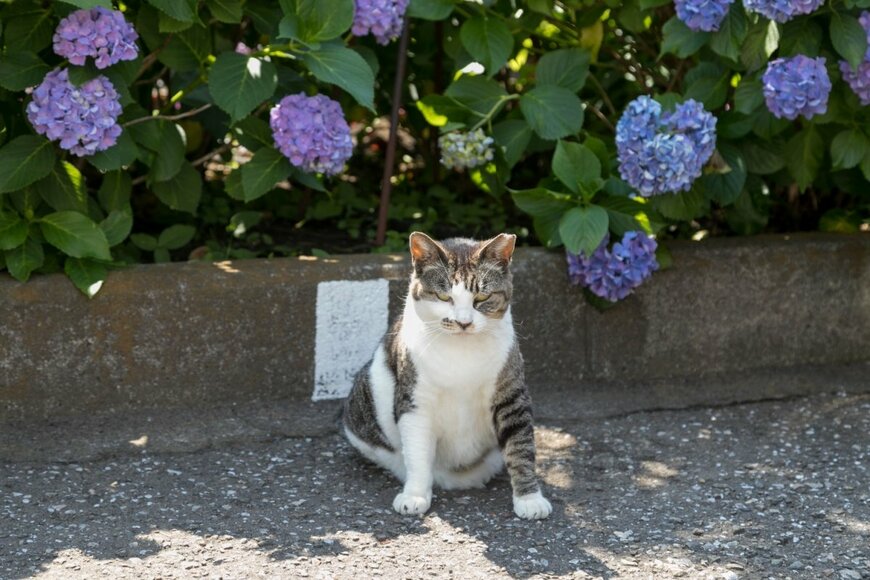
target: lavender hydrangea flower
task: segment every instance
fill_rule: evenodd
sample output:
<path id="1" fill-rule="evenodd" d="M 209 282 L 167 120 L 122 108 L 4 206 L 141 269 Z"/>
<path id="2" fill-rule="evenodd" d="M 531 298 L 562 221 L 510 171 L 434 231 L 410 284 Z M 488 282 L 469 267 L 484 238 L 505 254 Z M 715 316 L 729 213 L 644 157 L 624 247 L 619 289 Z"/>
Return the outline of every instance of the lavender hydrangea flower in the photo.
<path id="1" fill-rule="evenodd" d="M 591 257 L 587 258 L 583 253 L 577 255 L 567 252 L 569 278 L 573 284 L 588 288 L 595 295 L 613 302 L 623 299 L 647 279 L 660 267 L 654 255 L 658 244 L 654 240 L 642 232 L 629 231 L 625 233 L 621 241 L 614 244 L 612 248 L 608 249 L 609 235 L 604 238 Z"/>
<path id="2" fill-rule="evenodd" d="M 780 58 L 770 62 L 762 78 L 765 101 L 768 109 L 775 117 L 793 120 L 802 114 L 807 120 L 818 114 L 824 114 L 827 109 L 828 98 L 832 87 L 825 65 L 825 57 L 810 58 L 802 54 L 791 58 Z"/>
<path id="3" fill-rule="evenodd" d="M 356 0 L 352 34 L 358 37 L 372 34 L 380 45 L 386 45 L 402 33 L 404 16 L 410 0 Z"/>
<path id="4" fill-rule="evenodd" d="M 492 147 L 494 141 L 492 137 L 486 136 L 482 129 L 468 132 L 452 132 L 439 136 L 439 147 L 441 151 L 441 164 L 448 168 L 461 169 L 474 168 L 493 160 L 494 153 Z"/>
<path id="5" fill-rule="evenodd" d="M 716 118 L 699 103 L 691 99 L 679 105 L 672 112 L 662 113 L 661 105 L 650 97 L 642 96 L 630 102 L 617 125 L 616 142 L 621 177 L 645 197 L 671 192 L 686 191 L 701 174 L 704 166 L 715 150 L 716 138 Z"/>
<path id="6" fill-rule="evenodd" d="M 59 146 L 78 156 L 88 156 L 113 146 L 123 129 L 116 121 L 122 110 L 119 95 L 110 81 L 104 76 L 98 76 L 76 87 L 69 80 L 67 70 L 56 69 L 47 74 L 42 83 L 33 90 L 32 99 L 26 110 L 28 119 L 36 131 L 51 140 L 60 140 Z"/>
<path id="7" fill-rule="evenodd" d="M 80 66 L 85 64 L 87 57 L 93 57 L 96 68 L 103 69 L 123 60 L 135 60 L 138 54 L 137 40 L 139 35 L 126 20 L 121 12 L 99 7 L 95 7 L 89 10 L 77 10 L 61 20 L 53 36 L 53 48 L 55 53 L 68 59 L 72 64 Z"/>
<path id="8" fill-rule="evenodd" d="M 718 31 L 721 24 L 727 14 L 730 4 L 735 0 L 675 0 L 676 16 L 688 26 L 692 31 Z"/>
<path id="9" fill-rule="evenodd" d="M 784 23 L 799 15 L 810 14 L 819 8 L 824 2 L 824 0 L 742 0 L 747 11 L 758 13 L 770 19 L 780 23 Z"/>
<path id="10" fill-rule="evenodd" d="M 865 11 L 859 16 L 859 21 L 867 33 L 868 47 L 863 59 L 856 70 L 853 70 L 851 66 L 847 61 L 841 60 L 839 65 L 843 79 L 858 97 L 863 106 L 870 105 L 870 12 Z"/>
<path id="11" fill-rule="evenodd" d="M 342 172 L 346 161 L 351 157 L 353 147 L 350 130 L 339 103 L 323 95 L 308 96 L 303 93 L 285 96 L 270 112 L 270 124 L 275 142 L 281 152 L 290 160 L 291 164 L 309 173 L 323 173 L 329 175 L 335 175 Z"/>

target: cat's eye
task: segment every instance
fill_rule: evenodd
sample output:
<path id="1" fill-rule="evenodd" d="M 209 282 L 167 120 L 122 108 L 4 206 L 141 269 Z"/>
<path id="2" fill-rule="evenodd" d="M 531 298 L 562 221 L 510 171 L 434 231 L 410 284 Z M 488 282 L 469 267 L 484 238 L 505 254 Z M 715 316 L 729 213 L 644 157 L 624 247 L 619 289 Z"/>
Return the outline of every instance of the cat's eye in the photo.
<path id="1" fill-rule="evenodd" d="M 436 293 L 437 298 L 442 301 L 446 301 L 445 302 L 450 300 L 450 295 L 446 293 Z"/>
<path id="2" fill-rule="evenodd" d="M 486 293 L 479 293 L 475 295 L 474 300 L 477 303 L 486 301 L 491 295 Z"/>

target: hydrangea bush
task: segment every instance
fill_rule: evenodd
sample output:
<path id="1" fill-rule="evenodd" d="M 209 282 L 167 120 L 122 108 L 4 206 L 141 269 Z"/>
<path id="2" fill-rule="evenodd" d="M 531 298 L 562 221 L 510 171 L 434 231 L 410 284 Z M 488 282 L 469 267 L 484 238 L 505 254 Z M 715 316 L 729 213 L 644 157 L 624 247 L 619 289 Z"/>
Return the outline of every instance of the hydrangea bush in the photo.
<path id="1" fill-rule="evenodd" d="M 65 271 L 82 291 L 93 296 L 110 269 L 130 262 L 195 255 L 215 229 L 239 237 L 265 215 L 292 221 L 325 220 L 366 241 L 377 213 L 377 185 L 384 160 L 381 136 L 391 107 L 400 35 L 410 27 L 408 66 L 401 80 L 400 143 L 391 217 L 392 239 L 403 240 L 403 232 L 453 222 L 456 232 L 485 235 L 506 227 L 550 248 L 565 247 L 571 280 L 604 300 L 623 299 L 667 261 L 667 238 L 757 232 L 766 228 L 856 231 L 870 216 L 870 114 L 870 1 L 644 0 L 621 2 L 406 0 L 85 0 L 49 1 L 13 0 L 0 3 L 0 268 L 23 282 L 34 272 Z"/>

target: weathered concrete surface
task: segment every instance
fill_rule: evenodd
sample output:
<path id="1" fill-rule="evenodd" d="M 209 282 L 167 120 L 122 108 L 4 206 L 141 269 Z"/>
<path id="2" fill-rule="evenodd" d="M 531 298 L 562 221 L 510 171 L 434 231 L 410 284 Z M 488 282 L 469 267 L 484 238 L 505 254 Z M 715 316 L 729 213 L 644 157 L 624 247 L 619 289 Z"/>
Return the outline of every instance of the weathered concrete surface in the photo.
<path id="1" fill-rule="evenodd" d="M 529 523 L 512 516 L 509 485 L 502 475 L 483 490 L 436 492 L 431 511 L 423 519 L 397 515 L 389 506 L 399 486 L 394 479 L 363 461 L 334 433 L 306 439 L 276 435 L 269 441 L 223 445 L 189 453 L 143 446 L 127 453 L 86 461 L 56 463 L 33 459 L 0 466 L 0 578 L 114 579 L 189 578 L 463 578 L 634 578 L 863 580 L 870 578 L 870 439 L 870 396 L 841 394 L 725 407 L 642 413 L 608 419 L 540 419 L 538 425 L 539 472 L 555 509 L 549 520 Z M 226 424 L 191 425 L 206 439 L 221 440 Z M 240 416 L 271 422 L 270 413 L 240 411 Z M 148 432 L 155 434 L 166 426 L 158 417 Z"/>
<path id="2" fill-rule="evenodd" d="M 688 393 L 685 405 L 746 400 L 793 394 L 826 389 L 824 366 L 863 368 L 870 359 L 870 236 L 809 236 L 727 239 L 670 243 L 675 267 L 660 273 L 628 300 L 601 314 L 586 304 L 580 292 L 567 283 L 562 254 L 520 248 L 515 259 L 515 314 L 527 364 L 527 378 L 536 394 L 567 389 L 594 401 L 597 393 L 617 388 L 630 409 L 640 400 L 654 407 Z M 323 260 L 260 260 L 215 264 L 193 263 L 136 267 L 113 273 L 97 298 L 88 302 L 61 276 L 42 276 L 22 285 L 0 274 L 0 421 L 26 421 L 141 409 L 195 408 L 238 402 L 308 399 L 312 393 L 316 287 L 323 280 L 389 279 L 391 310 L 396 313 L 404 296 L 408 264 L 403 256 L 340 256 Z M 870 388 L 859 369 L 840 385 L 849 391 Z M 747 392 L 748 374 L 789 379 L 766 381 L 760 393 Z"/>

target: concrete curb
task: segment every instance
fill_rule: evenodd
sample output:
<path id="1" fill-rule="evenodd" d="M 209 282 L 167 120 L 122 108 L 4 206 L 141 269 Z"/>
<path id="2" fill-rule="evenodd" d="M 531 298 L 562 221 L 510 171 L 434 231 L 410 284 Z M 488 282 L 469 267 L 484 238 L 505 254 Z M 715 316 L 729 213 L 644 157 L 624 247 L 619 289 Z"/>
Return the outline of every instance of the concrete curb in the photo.
<path id="1" fill-rule="evenodd" d="M 870 359 L 870 236 L 799 235 L 669 243 L 675 267 L 658 274 L 634 296 L 603 314 L 587 305 L 579 291 L 567 283 L 563 255 L 538 249 L 518 249 L 515 265 L 515 312 L 533 394 L 570 392 L 583 399 L 610 392 L 632 410 L 685 399 L 687 404 L 723 403 L 831 389 L 821 367 L 853 368 L 837 388 L 851 390 L 869 388 L 862 379 Z M 318 284 L 325 281 L 386 279 L 389 283 L 389 308 L 395 315 L 403 300 L 408 264 L 403 256 L 353 255 L 322 259 L 281 259 L 212 264 L 198 263 L 140 266 L 113 273 L 97 298 L 88 302 L 62 276 L 37 277 L 25 285 L 0 275 L 0 421 L 40 421 L 86 414 L 186 408 L 257 401 L 311 400 L 314 376 L 315 306 Z M 747 392 L 747 375 L 770 376 L 766 387 Z"/>

